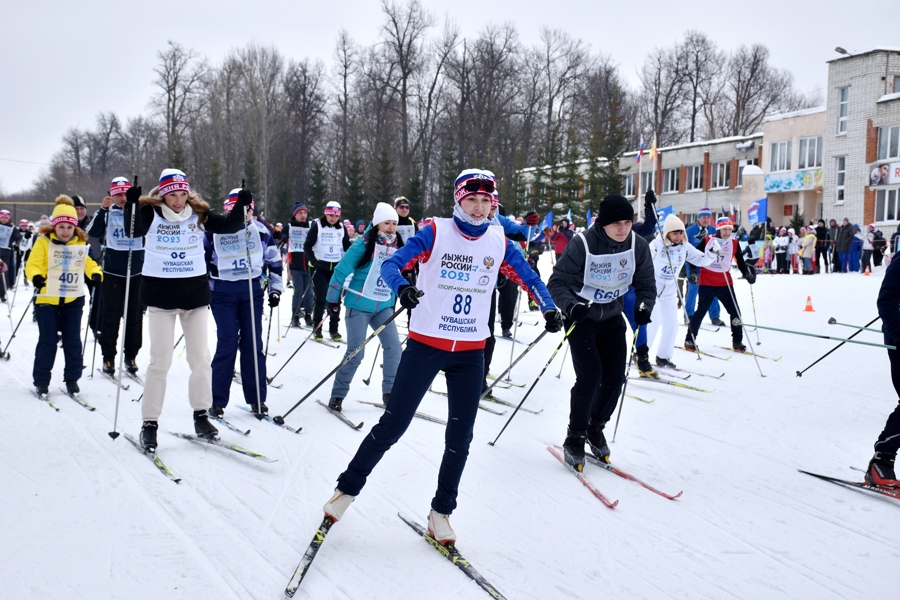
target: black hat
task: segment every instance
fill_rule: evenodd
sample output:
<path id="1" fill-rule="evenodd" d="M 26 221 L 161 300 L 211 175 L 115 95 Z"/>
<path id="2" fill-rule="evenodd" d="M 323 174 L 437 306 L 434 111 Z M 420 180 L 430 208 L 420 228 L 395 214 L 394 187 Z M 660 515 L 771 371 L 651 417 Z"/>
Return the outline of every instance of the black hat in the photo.
<path id="1" fill-rule="evenodd" d="M 410 203 L 407 198 L 406 198 L 402 196 L 396 198 L 394 202 L 395 206 L 395 207 L 404 206 L 410 206 Z"/>
<path id="2" fill-rule="evenodd" d="M 603 227 L 612 223 L 625 220 L 632 221 L 634 216 L 634 211 L 630 202 L 624 197 L 620 195 L 607 195 L 600 203 L 596 223 L 599 227 Z"/>
<path id="3" fill-rule="evenodd" d="M 77 195 L 72 195 L 71 198 L 75 207 L 79 207 L 86 208 L 86 204 L 84 200 L 81 196 Z"/>

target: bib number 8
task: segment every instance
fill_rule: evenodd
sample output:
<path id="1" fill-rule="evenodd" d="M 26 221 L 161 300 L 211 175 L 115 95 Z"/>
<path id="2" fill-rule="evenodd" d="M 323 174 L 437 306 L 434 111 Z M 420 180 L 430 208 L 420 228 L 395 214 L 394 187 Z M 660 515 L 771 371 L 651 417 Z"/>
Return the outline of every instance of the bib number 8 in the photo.
<path id="1" fill-rule="evenodd" d="M 454 314 L 458 314 L 462 313 L 466 315 L 470 315 L 472 299 L 471 295 L 466 295 L 464 298 L 462 294 L 457 294 L 454 299 L 453 310 Z"/>

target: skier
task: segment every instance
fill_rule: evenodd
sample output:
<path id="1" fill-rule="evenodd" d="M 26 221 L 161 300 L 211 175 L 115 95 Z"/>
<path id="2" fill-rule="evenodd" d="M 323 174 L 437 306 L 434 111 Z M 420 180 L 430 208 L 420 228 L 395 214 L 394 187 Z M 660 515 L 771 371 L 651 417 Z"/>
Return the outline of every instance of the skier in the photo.
<path id="1" fill-rule="evenodd" d="M 144 261 L 143 238 L 129 239 L 124 227 L 126 193 L 132 186 L 130 181 L 123 177 L 116 177 L 110 182 L 109 195 L 102 200 L 101 207 L 86 230 L 90 236 L 103 241 L 105 248 L 103 259 L 104 281 L 100 288 L 100 303 L 103 307 L 98 339 L 103 357 L 103 372 L 110 377 L 115 376 L 115 363 L 120 322 L 125 317 L 124 364 L 127 371 L 132 374 L 137 374 L 136 357 L 142 346 L 143 312 L 141 302 L 142 267 Z M 131 276 L 127 312 L 124 316 L 126 300 L 125 295 L 129 248 L 131 248 Z"/>
<path id="2" fill-rule="evenodd" d="M 491 294 L 500 271 L 527 289 L 543 307 L 547 330 L 552 332 L 560 330 L 561 319 L 543 283 L 535 276 L 513 244 L 504 238 L 502 228 L 491 226 L 488 218 L 494 185 L 490 177 L 475 168 L 461 172 L 455 183 L 453 218 L 435 219 L 382 265 L 381 276 L 398 296 L 403 307 L 413 309 L 407 346 L 401 357 L 397 378 L 403 385 L 394 387 L 381 420 L 366 437 L 345 471 L 340 475 L 334 495 L 324 506 L 326 516 L 338 521 L 366 483 L 366 479 L 385 453 L 406 431 L 417 407 L 439 370 L 446 372 L 449 395 L 449 416 L 445 439 L 445 449 L 438 477 L 438 486 L 428 519 L 428 533 L 440 544 L 455 542 L 456 536 L 449 522 L 449 516 L 456 507 L 459 484 L 467 457 L 480 395 L 484 341 L 488 336 L 487 318 Z M 402 278 L 401 269 L 416 261 L 420 263 L 419 290 Z"/>
<path id="3" fill-rule="evenodd" d="M 732 260 L 736 261 L 739 270 L 751 286 L 756 281 L 756 272 L 746 264 L 740 251 L 737 240 L 732 236 L 733 224 L 729 217 L 720 217 L 716 223 L 717 233 L 713 236 L 708 236 L 697 249 L 704 253 L 707 245 L 717 242 L 720 246 L 718 257 L 716 261 L 700 269 L 699 284 L 700 288 L 698 308 L 691 319 L 684 345 L 686 350 L 697 351 L 695 340 L 701 323 L 714 298 L 718 298 L 730 316 L 733 349 L 740 352 L 746 351 L 746 347 L 742 342 L 743 334 L 740 311 L 733 293 L 733 282 L 730 272 Z"/>
<path id="4" fill-rule="evenodd" d="M 708 207 L 703 207 L 698 213 L 697 222 L 686 228 L 687 241 L 696 248 L 708 236 L 714 234 L 714 228 L 711 223 L 712 213 Z M 685 268 L 688 281 L 688 290 L 685 298 L 688 320 L 695 312 L 699 290 L 698 279 L 698 270 L 686 264 Z M 720 307 L 718 301 L 714 301 L 710 308 L 710 319 L 712 324 L 718 327 L 726 326 L 720 318 Z"/>
<path id="5" fill-rule="evenodd" d="M 191 193 L 188 177 L 178 169 L 166 169 L 161 172 L 158 186 L 143 198 L 141 187 L 132 187 L 126 191 L 125 232 L 133 230 L 135 238 L 144 237 L 145 257 L 140 299 L 147 307 L 150 342 L 150 363 L 147 369 L 143 400 L 141 404 L 143 422 L 140 439 L 142 446 L 149 451 L 156 450 L 158 422 L 166 394 L 166 378 L 172 359 L 176 316 L 180 319 L 186 345 L 187 359 L 191 372 L 188 384 L 188 396 L 193 412 L 195 432 L 199 437 L 214 438 L 219 431 L 209 422 L 207 411 L 212 405 L 211 371 L 207 329 L 208 325 L 207 307 L 210 303 L 210 291 L 204 257 L 203 230 L 215 233 L 236 233 L 243 224 L 243 209 L 251 204 L 252 194 L 244 189 L 240 193 L 234 210 L 227 216 L 211 212 L 208 205 L 195 193 Z"/>
<path id="6" fill-rule="evenodd" d="M 19 221 L 19 231 L 21 238 L 15 252 L 17 271 L 21 271 L 27 261 L 33 241 L 34 232 L 26 218 Z M 29 283 L 27 276 L 24 280 L 25 287 L 28 287 Z M 17 279 L 18 273 L 16 273 L 16 281 Z"/>
<path id="7" fill-rule="evenodd" d="M 90 256 L 87 244 L 88 235 L 77 226 L 77 214 L 71 198 L 63 195 L 57 198 L 50 225 L 41 228 L 25 268 L 25 276 L 33 282 L 35 289 L 35 316 L 39 329 L 39 338 L 36 346 L 33 370 L 33 381 L 37 395 L 47 395 L 53 367 L 56 355 L 59 332 L 65 357 L 64 378 L 67 394 L 80 393 L 78 382 L 83 372 L 80 332 L 85 290 L 84 278 L 88 277 L 99 285 L 103 272 Z"/>
<path id="8" fill-rule="evenodd" d="M 326 296 L 333 271 L 350 245 L 351 241 L 348 233 L 340 221 L 341 205 L 334 201 L 329 201 L 324 210 L 324 215 L 311 224 L 304 246 L 304 251 L 309 265 L 314 271 L 311 277 L 314 294 L 313 320 L 315 329 L 314 341 L 323 341 L 322 322 L 325 310 Z M 331 313 L 329 323 L 330 339 L 337 341 L 343 341 L 338 329 L 339 315 Z"/>
<path id="9" fill-rule="evenodd" d="M 900 488 L 895 469 L 895 458 L 900 445 L 900 403 L 888 418 L 883 430 L 874 446 L 875 451 L 866 471 L 865 479 L 869 484 Z M 886 345 L 897 346 L 900 341 L 900 260 L 892 260 L 886 269 L 877 300 L 878 314 L 882 321 L 882 328 Z M 897 350 L 887 350 L 890 363 L 892 382 L 896 391 L 900 396 L 900 357 Z"/>
<path id="10" fill-rule="evenodd" d="M 345 298 L 345 324 L 347 331 L 348 355 L 363 343 L 366 337 L 367 326 L 375 330 L 387 321 L 394 311 L 395 295 L 381 277 L 381 265 L 404 244 L 397 230 L 398 213 L 387 203 L 377 203 L 371 226 L 354 242 L 333 271 L 326 298 L 328 311 L 333 314 L 340 311 L 342 293 L 345 281 L 352 276 Z M 401 347 L 395 322 L 391 321 L 378 335 L 384 353 L 382 389 L 383 400 L 386 404 L 392 389 L 400 359 Z M 364 347 L 336 373 L 328 406 L 334 410 L 340 411 L 356 371 L 364 356 Z"/>
<path id="11" fill-rule="evenodd" d="M 656 287 L 652 259 L 647 241 L 632 232 L 634 212 L 631 203 L 621 195 L 608 195 L 600 202 L 595 224 L 575 237 L 556 264 L 547 286 L 566 318 L 566 327 L 576 323 L 568 338 L 577 379 L 570 392 L 570 410 L 567 436 L 563 445 L 566 462 L 578 470 L 583 470 L 586 440 L 592 453 L 600 460 L 608 460 L 610 452 L 604 436 L 604 428 L 615 409 L 626 373 L 628 354 L 622 297 L 633 284 L 636 294 L 635 320 L 638 327 L 649 323 L 655 301 Z"/>
<path id="12" fill-rule="evenodd" d="M 675 214 L 669 214 L 665 220 L 662 235 L 658 236 L 649 244 L 656 278 L 657 301 L 651 314 L 651 321 L 647 328 L 647 345 L 653 345 L 657 332 L 662 332 L 656 355 L 656 365 L 660 367 L 675 368 L 672 358 L 674 353 L 674 344 L 678 327 L 676 277 L 684 264 L 688 262 L 699 268 L 715 261 L 720 248 L 718 240 L 714 238 L 707 244 L 705 252 L 701 252 L 689 244 L 684 243 L 686 235 L 684 223 Z"/>
<path id="13" fill-rule="evenodd" d="M 292 216 L 288 228 L 288 257 L 290 277 L 294 287 L 292 299 L 292 310 L 291 327 L 300 327 L 300 318 L 301 312 L 307 327 L 312 326 L 313 296 L 309 268 L 304 247 L 310 227 L 307 220 L 308 212 L 306 205 L 297 201 L 293 206 Z"/>
<path id="14" fill-rule="evenodd" d="M 15 258 L 15 248 L 19 246 L 21 239 L 21 234 L 19 229 L 15 227 L 10 223 L 11 217 L 10 211 L 4 209 L 0 211 L 0 261 L 7 265 L 8 269 L 3 275 L 0 285 L 0 302 L 7 302 L 7 292 L 15 287 L 17 271 L 17 264 Z"/>
<path id="15" fill-rule="evenodd" d="M 397 232 L 404 243 L 418 231 L 418 226 L 414 220 L 410 218 L 410 203 L 407 198 L 400 196 L 395 199 L 394 203 L 394 207 L 398 214 L 398 221 Z M 415 285 L 415 281 L 410 281 L 411 285 Z"/>

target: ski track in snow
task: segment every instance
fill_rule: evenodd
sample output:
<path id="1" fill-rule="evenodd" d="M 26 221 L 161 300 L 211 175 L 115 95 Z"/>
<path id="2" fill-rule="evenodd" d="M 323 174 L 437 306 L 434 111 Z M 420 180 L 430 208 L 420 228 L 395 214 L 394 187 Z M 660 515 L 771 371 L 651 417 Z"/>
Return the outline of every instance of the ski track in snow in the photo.
<path id="1" fill-rule="evenodd" d="M 685 495 L 671 502 L 590 463 L 584 473 L 618 508 L 605 508 L 543 448 L 564 439 L 573 374 L 570 355 L 558 379 L 562 350 L 525 404 L 543 414 L 518 413 L 495 447 L 488 446 L 509 418 L 480 411 L 453 521 L 462 554 L 508 598 L 756 599 L 892 597 L 895 593 L 884 569 L 900 563 L 900 523 L 897 502 L 828 484 L 797 472 L 797 467 L 858 480 L 849 465 L 866 466 L 875 439 L 896 403 L 884 350 L 846 345 L 798 378 L 796 374 L 838 343 L 762 330 L 744 341 L 766 356 L 785 356 L 780 362 L 761 360 L 762 379 L 750 354 L 723 361 L 676 352 L 674 359 L 681 368 L 726 375 L 720 381 L 694 376 L 684 383 L 717 391 L 706 394 L 669 386 L 630 381 L 629 389 L 657 401 L 650 405 L 627 399 L 612 452 L 613 463 L 661 490 Z M 221 437 L 280 461 L 272 464 L 172 437 L 168 431 L 192 432 L 185 355 L 173 359 L 160 430 L 160 456 L 183 481 L 176 486 L 124 440 L 110 441 L 116 386 L 86 370 L 81 393 L 98 410 L 92 414 L 59 393 L 63 356 L 59 350 L 50 393 L 58 414 L 29 392 L 37 325 L 24 321 L 11 347 L 12 360 L 0 362 L 7 384 L 0 430 L 0 487 L 11 512 L 0 526 L 0 564 L 4 565 L 5 598 L 278 598 L 317 527 L 336 480 L 380 416 L 380 409 L 354 404 L 356 399 L 381 401 L 380 384 L 364 386 L 373 347 L 362 362 L 347 400 L 347 416 L 367 425 L 354 432 L 312 401 L 330 396 L 330 379 L 287 419 L 304 430 L 296 435 L 232 407 L 243 400 L 240 385 L 232 385 L 228 421 L 253 431 L 245 439 L 221 427 Z M 452 598 L 486 598 L 485 592 L 446 561 L 396 516 L 401 511 L 425 523 L 443 451 L 443 427 L 415 418 L 406 433 L 373 472 L 364 491 L 330 533 L 297 598 L 419 598 L 430 589 Z M 871 278 L 858 275 L 760 276 L 754 291 L 760 324 L 846 338 L 854 330 L 826 324 L 829 317 L 862 325 L 873 318 L 883 266 Z M 344 356 L 307 343 L 280 376 L 285 389 L 267 389 L 270 415 L 283 414 Z M 526 388 L 495 389 L 496 396 L 517 404 L 558 343 L 560 335 L 548 336 L 513 369 L 512 379 Z M 117 430 L 138 434 L 140 405 L 122 391 Z M 273 343 L 268 372 L 274 373 L 305 338 L 295 336 Z M 418 410 L 446 419 L 447 398 L 427 393 Z M 730 344 L 729 330 L 699 333 L 701 349 Z M 738 280 L 735 290 L 748 322 L 753 320 L 748 285 Z M 520 326 L 516 357 L 540 330 Z M 501 345 L 491 372 L 502 373 L 510 358 Z M 855 339 L 881 343 L 881 335 L 866 332 Z M 807 295 L 811 295 L 816 313 L 802 312 Z M 143 371 L 149 358 L 147 347 L 137 357 Z M 9 341 L 10 329 L 0 322 L 0 338 Z M 215 325 L 210 319 L 210 348 L 215 346 Z M 13 313 L 28 309 L 20 297 Z"/>

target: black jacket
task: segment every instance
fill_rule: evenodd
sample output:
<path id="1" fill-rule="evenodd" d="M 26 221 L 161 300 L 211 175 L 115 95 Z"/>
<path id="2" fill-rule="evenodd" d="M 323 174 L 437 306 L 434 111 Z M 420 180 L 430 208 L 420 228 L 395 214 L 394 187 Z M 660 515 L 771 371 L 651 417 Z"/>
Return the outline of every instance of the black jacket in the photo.
<path id="1" fill-rule="evenodd" d="M 308 268 L 306 256 L 306 252 L 289 252 L 290 270 L 307 271 Z M 296 227 L 309 228 L 310 226 L 309 222 L 307 221 L 300 222 L 292 218 L 289 223 L 289 227 L 285 229 L 286 240 L 290 238 L 290 226 Z"/>
<path id="2" fill-rule="evenodd" d="M 310 226 L 310 231 L 305 242 L 304 247 L 306 258 L 310 267 L 317 270 L 323 269 L 329 271 L 333 271 L 337 263 L 334 263 L 316 260 L 313 249 L 318 237 L 318 231 L 320 227 L 331 227 L 337 229 L 344 228 L 343 224 L 339 221 L 333 225 L 329 224 L 324 216 L 315 220 L 316 227 Z M 344 252 L 346 252 L 351 244 L 351 240 L 345 231 L 342 237 L 342 243 Z"/>
<path id="3" fill-rule="evenodd" d="M 127 271 L 128 251 L 116 250 L 106 247 L 104 252 L 102 267 L 105 275 L 111 275 L 125 277 Z M 105 247 L 109 213 L 113 210 L 123 210 L 114 204 L 110 209 L 100 208 L 86 230 L 89 236 L 100 240 Z M 132 276 L 141 274 L 145 252 L 141 249 L 132 251 L 132 259 L 131 272 Z"/>
<path id="4" fill-rule="evenodd" d="M 849 252 L 854 235 L 853 227 L 849 225 L 842 225 L 839 229 L 836 239 L 836 248 L 838 252 Z"/>

